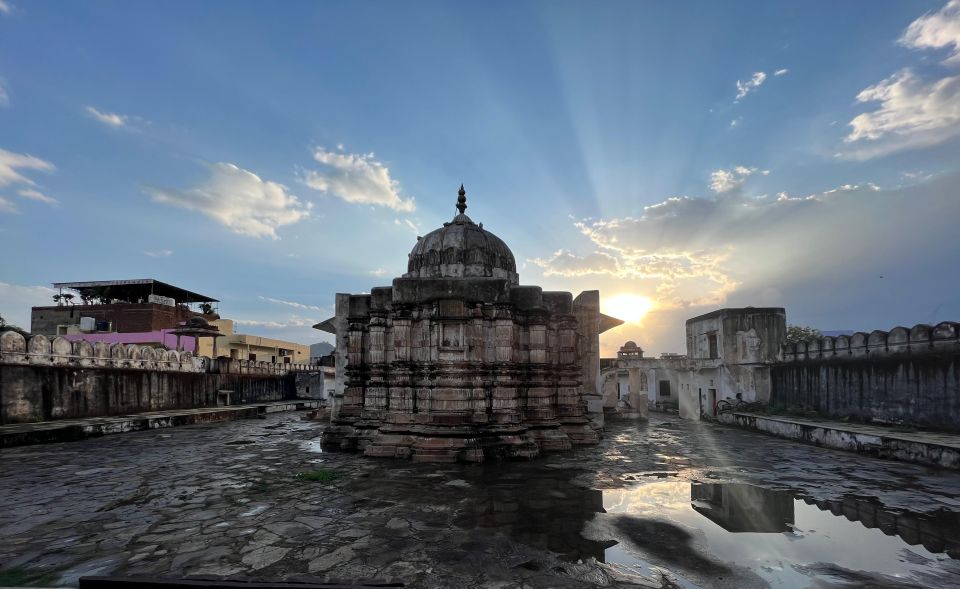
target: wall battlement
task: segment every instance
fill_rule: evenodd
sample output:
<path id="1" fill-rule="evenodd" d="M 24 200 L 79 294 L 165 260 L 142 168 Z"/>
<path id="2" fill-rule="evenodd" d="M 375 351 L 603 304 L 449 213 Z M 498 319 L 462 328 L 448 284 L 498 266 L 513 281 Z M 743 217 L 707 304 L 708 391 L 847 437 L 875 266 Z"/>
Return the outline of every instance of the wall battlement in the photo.
<path id="1" fill-rule="evenodd" d="M 104 342 L 70 341 L 62 337 L 50 339 L 40 334 L 27 338 L 16 332 L 0 333 L 0 425 L 6 424 L 131 414 L 143 412 L 286 400 L 305 397 L 323 398 L 323 367 L 300 364 L 281 364 L 222 358 L 197 357 L 190 352 L 180 352 L 132 344 L 109 344 Z"/>
<path id="2" fill-rule="evenodd" d="M 848 336 L 827 336 L 793 344 L 783 344 L 782 349 L 782 359 L 784 363 L 812 361 L 826 361 L 861 360 L 871 358 L 908 357 L 960 352 L 960 322 L 941 322 L 934 326 L 919 324 L 911 328 L 896 327 L 889 331 L 876 330 L 870 333 L 858 332 Z"/>
<path id="3" fill-rule="evenodd" d="M 823 416 L 886 424 L 898 424 L 960 433 L 960 323 L 942 322 L 934 326 L 922 324 L 909 328 L 897 327 L 889 331 L 858 332 L 850 336 L 825 337 L 782 347 L 782 361 L 771 368 L 772 390 L 771 405 L 777 408 L 811 410 Z"/>
<path id="4" fill-rule="evenodd" d="M 134 344 L 109 344 L 104 342 L 70 341 L 60 336 L 51 340 L 42 334 L 26 338 L 13 330 L 0 334 L 0 364 L 27 365 L 69 366 L 85 368 L 118 368 L 168 372 L 268 375 L 283 375 L 293 372 L 314 371 L 317 367 L 304 364 L 278 363 L 221 358 L 214 359 L 195 355 L 189 351 L 166 350 Z"/>

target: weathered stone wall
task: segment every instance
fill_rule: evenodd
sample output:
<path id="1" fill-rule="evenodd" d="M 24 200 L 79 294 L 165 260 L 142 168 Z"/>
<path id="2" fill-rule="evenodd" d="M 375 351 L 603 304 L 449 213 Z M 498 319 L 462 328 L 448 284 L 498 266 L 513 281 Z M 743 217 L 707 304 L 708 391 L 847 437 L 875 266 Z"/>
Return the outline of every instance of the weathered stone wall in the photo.
<path id="1" fill-rule="evenodd" d="M 191 353 L 135 345 L 71 342 L 61 337 L 51 340 L 40 334 L 27 339 L 15 332 L 4 332 L 0 337 L 0 424 L 74 418 L 116 415 L 140 412 L 201 407 L 218 405 L 218 390 L 232 390 L 231 402 L 236 404 L 297 398 L 303 386 L 311 385 L 313 381 L 303 375 L 312 373 L 316 367 L 297 364 L 276 364 L 217 358 L 194 357 Z"/>
<path id="2" fill-rule="evenodd" d="M 893 423 L 960 432 L 960 323 L 945 322 L 934 326 L 918 325 L 910 329 L 898 327 L 888 332 L 856 333 L 851 336 L 826 337 L 783 347 L 783 362 L 772 367 L 772 407 L 813 410 L 824 416 L 848 418 L 860 421 Z"/>

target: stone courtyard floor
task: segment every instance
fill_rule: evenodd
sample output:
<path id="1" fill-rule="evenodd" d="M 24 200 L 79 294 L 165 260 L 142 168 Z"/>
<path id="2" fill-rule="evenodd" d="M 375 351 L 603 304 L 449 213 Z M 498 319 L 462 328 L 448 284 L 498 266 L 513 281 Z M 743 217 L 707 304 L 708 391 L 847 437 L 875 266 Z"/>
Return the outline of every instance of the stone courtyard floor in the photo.
<path id="1" fill-rule="evenodd" d="M 797 444 L 755 433 L 652 414 L 649 424 L 609 424 L 602 444 L 528 462 L 479 465 L 420 465 L 319 451 L 321 424 L 302 420 L 300 413 L 281 413 L 263 419 L 189 426 L 63 443 L 0 450 L 0 585 L 75 586 L 79 576 L 97 574 L 319 581 L 366 578 L 401 581 L 412 587 L 820 587 L 837 586 L 932 587 L 960 586 L 960 487 L 960 473 Z"/>

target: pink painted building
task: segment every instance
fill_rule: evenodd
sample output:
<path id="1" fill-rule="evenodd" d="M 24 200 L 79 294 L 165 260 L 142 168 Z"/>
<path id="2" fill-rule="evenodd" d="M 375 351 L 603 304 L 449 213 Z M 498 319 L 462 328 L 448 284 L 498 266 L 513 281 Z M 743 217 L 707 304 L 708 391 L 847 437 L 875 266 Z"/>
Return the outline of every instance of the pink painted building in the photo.
<path id="1" fill-rule="evenodd" d="M 121 333 L 115 332 L 102 332 L 67 334 L 61 336 L 70 341 L 104 342 L 112 345 L 118 343 L 126 344 L 151 345 L 163 346 L 169 349 L 177 349 L 177 336 L 171 333 L 172 329 L 164 329 L 159 331 L 147 332 Z M 194 353 L 197 351 L 197 338 L 189 336 L 180 336 L 180 349 Z"/>

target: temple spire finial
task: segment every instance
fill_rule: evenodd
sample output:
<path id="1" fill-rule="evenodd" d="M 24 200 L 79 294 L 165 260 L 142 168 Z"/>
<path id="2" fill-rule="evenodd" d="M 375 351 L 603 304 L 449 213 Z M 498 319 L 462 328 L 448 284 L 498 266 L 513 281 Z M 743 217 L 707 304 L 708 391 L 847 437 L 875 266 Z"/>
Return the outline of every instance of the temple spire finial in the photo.
<path id="1" fill-rule="evenodd" d="M 458 192 L 458 198 L 456 207 L 459 211 L 460 214 L 464 214 L 466 207 L 467 209 L 466 198 L 466 192 L 462 183 Z"/>

